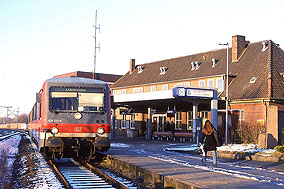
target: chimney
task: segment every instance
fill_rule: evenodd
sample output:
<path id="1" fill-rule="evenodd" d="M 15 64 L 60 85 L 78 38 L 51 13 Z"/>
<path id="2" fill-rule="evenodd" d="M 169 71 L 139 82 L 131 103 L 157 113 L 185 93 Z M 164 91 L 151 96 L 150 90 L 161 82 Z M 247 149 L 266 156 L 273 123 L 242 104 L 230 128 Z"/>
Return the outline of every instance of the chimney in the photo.
<path id="1" fill-rule="evenodd" d="M 250 42 L 245 40 L 245 36 L 237 35 L 233 36 L 232 37 L 232 62 L 237 62 L 243 52 L 247 46 Z"/>
<path id="2" fill-rule="evenodd" d="M 130 59 L 130 74 L 132 74 L 134 72 L 135 68 L 135 59 Z"/>

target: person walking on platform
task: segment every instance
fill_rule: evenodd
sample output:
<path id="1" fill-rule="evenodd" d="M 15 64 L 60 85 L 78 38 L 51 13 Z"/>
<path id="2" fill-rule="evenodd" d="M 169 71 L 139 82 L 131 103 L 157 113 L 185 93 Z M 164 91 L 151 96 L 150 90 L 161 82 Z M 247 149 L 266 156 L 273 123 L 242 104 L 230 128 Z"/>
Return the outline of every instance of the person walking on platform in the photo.
<path id="1" fill-rule="evenodd" d="M 207 155 L 207 151 L 213 151 L 213 166 L 216 166 L 217 164 L 217 151 L 216 153 L 217 148 L 217 144 L 215 139 L 213 133 L 215 129 L 211 122 L 208 120 L 207 119 L 202 129 L 201 139 L 200 141 L 200 145 L 203 145 L 203 141 L 204 143 L 203 151 L 204 149 L 204 151 L 201 162 L 205 164 L 206 162 Z"/>

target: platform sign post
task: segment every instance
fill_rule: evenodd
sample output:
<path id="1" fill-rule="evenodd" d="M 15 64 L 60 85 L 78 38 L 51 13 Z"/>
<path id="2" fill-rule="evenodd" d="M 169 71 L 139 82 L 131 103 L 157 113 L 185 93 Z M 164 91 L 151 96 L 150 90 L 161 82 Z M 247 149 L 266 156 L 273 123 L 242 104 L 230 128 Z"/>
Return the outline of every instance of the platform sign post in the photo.
<path id="1" fill-rule="evenodd" d="M 205 88 L 195 88 L 175 87 L 177 88 L 173 88 L 173 96 L 177 98 L 183 98 L 202 99 L 207 99 L 211 100 L 211 122 L 217 130 L 218 121 L 218 117 L 217 113 L 218 105 L 217 90 Z M 194 101 L 193 102 L 193 126 L 192 130 L 193 134 L 193 138 L 194 142 L 198 142 L 197 135 L 197 127 L 201 127 L 200 128 L 201 131 L 203 125 L 199 124 L 197 115 L 199 103 Z"/>

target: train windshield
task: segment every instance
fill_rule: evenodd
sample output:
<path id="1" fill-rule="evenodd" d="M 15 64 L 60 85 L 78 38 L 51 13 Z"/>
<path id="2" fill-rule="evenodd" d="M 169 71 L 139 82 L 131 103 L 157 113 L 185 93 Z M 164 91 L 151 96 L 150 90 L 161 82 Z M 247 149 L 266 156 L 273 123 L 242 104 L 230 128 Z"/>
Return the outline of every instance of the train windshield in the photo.
<path id="1" fill-rule="evenodd" d="M 50 89 L 50 110 L 56 112 L 104 112 L 105 108 L 104 107 L 104 93 L 103 89 L 99 90 L 100 89 L 90 89 L 62 88 L 54 88 L 54 87 Z"/>

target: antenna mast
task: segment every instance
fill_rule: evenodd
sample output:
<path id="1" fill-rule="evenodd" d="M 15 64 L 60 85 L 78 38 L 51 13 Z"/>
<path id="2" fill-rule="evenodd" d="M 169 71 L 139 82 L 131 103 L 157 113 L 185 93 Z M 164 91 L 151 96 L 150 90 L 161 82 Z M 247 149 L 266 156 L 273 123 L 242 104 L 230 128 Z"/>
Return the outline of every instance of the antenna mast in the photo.
<path id="1" fill-rule="evenodd" d="M 97 11 L 96 9 L 95 20 L 95 25 L 92 27 L 95 27 L 95 35 L 93 36 L 95 40 L 95 44 L 94 57 L 94 66 L 93 73 L 93 77 L 95 80 L 96 66 L 96 50 L 97 48 L 100 49 L 100 43 L 98 47 L 97 45 L 97 43 L 96 34 L 98 29 L 100 33 L 100 24 L 97 28 Z"/>

